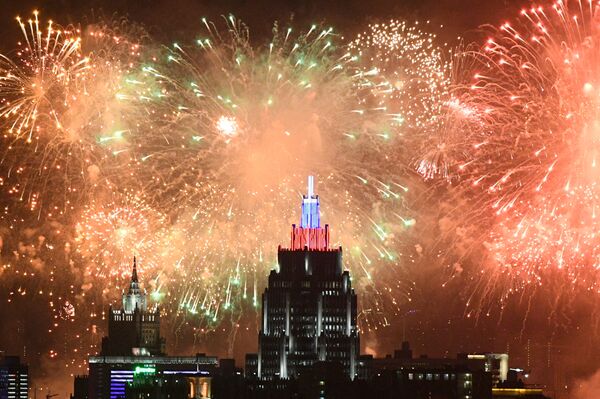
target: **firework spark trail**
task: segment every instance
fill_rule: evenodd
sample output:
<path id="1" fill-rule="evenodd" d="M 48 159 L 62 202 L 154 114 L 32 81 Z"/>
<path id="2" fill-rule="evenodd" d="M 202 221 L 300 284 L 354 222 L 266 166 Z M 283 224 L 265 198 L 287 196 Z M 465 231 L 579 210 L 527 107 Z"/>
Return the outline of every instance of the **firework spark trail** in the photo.
<path id="1" fill-rule="evenodd" d="M 392 119 L 396 134 L 401 135 L 408 150 L 416 154 L 411 157 L 406 157 L 405 162 L 413 164 L 417 172 L 427 180 L 441 178 L 452 181 L 453 168 L 459 163 L 461 168 L 466 167 L 465 162 L 469 155 L 461 145 L 465 138 L 466 124 L 470 130 L 475 123 L 481 125 L 486 122 L 487 116 L 479 103 L 465 103 L 460 96 L 461 87 L 455 83 L 463 81 L 465 75 L 472 70 L 474 62 L 463 47 L 461 37 L 457 38 L 458 44 L 454 47 L 440 41 L 434 33 L 427 33 L 420 30 L 421 25 L 428 26 L 430 21 L 423 24 L 392 20 L 386 24 L 373 24 L 349 44 L 350 49 L 361 55 L 360 68 L 363 74 L 369 77 L 361 84 L 365 91 L 359 95 L 363 104 L 370 105 L 366 112 L 383 112 Z"/>
<path id="2" fill-rule="evenodd" d="M 449 141 L 443 136 L 454 130 L 450 123 L 456 119 L 453 110 L 454 100 L 451 91 L 453 80 L 458 71 L 454 70 L 456 64 L 454 50 L 446 43 L 441 43 L 435 34 L 421 31 L 419 21 L 412 24 L 392 19 L 389 23 L 371 24 L 368 30 L 360 34 L 348 46 L 361 57 L 360 67 L 365 76 L 370 77 L 363 84 L 366 93 L 361 93 L 362 100 L 367 108 L 366 112 L 384 112 L 392 119 L 395 127 L 395 134 L 402 136 L 407 150 L 416 152 L 413 158 L 406 157 L 406 163 L 416 163 L 417 172 L 427 179 L 431 179 L 439 175 L 447 176 L 447 168 L 443 160 L 444 145 Z M 420 155 L 425 151 L 430 151 L 425 155 Z M 424 26 L 430 25 L 428 20 Z"/>
<path id="3" fill-rule="evenodd" d="M 111 202 L 102 200 L 100 205 L 93 204 L 86 207 L 75 228 L 76 232 L 75 245 L 76 251 L 98 269 L 89 272 L 99 279 L 105 279 L 109 282 L 114 281 L 118 284 L 130 277 L 131 271 L 130 265 L 132 254 L 137 256 L 141 264 L 144 264 L 144 272 L 151 276 L 157 273 L 156 269 L 160 267 L 160 255 L 169 249 L 165 237 L 166 217 L 144 203 L 140 198 L 130 194 Z"/>
<path id="4" fill-rule="evenodd" d="M 349 48 L 360 56 L 360 71 L 371 78 L 363 83 L 375 105 L 371 111 L 383 111 L 402 129 L 402 133 L 419 134 L 425 135 L 439 129 L 440 118 L 443 114 L 443 108 L 449 93 L 452 75 L 451 52 L 445 43 L 441 46 L 437 44 L 438 40 L 434 33 L 426 33 L 420 30 L 418 21 L 412 25 L 402 21 L 392 20 L 388 23 L 370 25 L 368 30 L 360 34 L 350 43 Z"/>
<path id="5" fill-rule="evenodd" d="M 17 17 L 25 41 L 17 54 L 19 58 L 18 64 L 5 56 L 0 56 L 0 66 L 1 76 L 0 95 L 2 102 L 0 109 L 0 116 L 9 119 L 8 132 L 18 136 L 25 136 L 27 141 L 31 142 L 35 133 L 42 129 L 45 124 L 53 124 L 56 129 L 61 129 L 61 115 L 67 108 L 70 97 L 79 84 L 89 66 L 87 58 L 83 57 L 80 50 L 81 40 L 74 31 L 53 27 L 52 21 L 48 22 L 46 29 L 41 28 L 37 11 L 33 18 L 24 23 Z"/>
<path id="6" fill-rule="evenodd" d="M 36 11 L 33 18 L 26 23 L 18 19 L 23 35 L 23 42 L 19 43 L 15 61 L 3 54 L 0 59 L 0 114 L 3 120 L 2 157 L 5 173 L 1 182 L 7 190 L 7 198 L 13 198 L 15 203 L 24 202 L 41 218 L 76 212 L 77 205 L 89 199 L 95 187 L 111 184 L 107 179 L 127 166 L 127 162 L 121 163 L 114 155 L 126 149 L 127 142 L 122 138 L 131 121 L 127 119 L 129 103 L 115 95 L 126 86 L 133 86 L 128 79 L 130 69 L 136 68 L 139 55 L 139 44 L 122 41 L 108 26 L 99 25 L 82 37 L 79 29 L 73 27 L 61 28 L 51 22 L 43 29 Z"/>
<path id="7" fill-rule="evenodd" d="M 481 221 L 491 227 L 483 241 L 489 255 L 481 275 L 480 290 L 492 293 L 489 298 L 505 298 L 516 292 L 530 291 L 531 286 L 557 287 L 562 292 L 565 279 L 574 288 L 598 292 L 600 253 L 597 212 L 600 191 L 598 185 L 598 129 L 600 125 L 600 55 L 597 2 L 574 2 L 571 6 L 559 1 L 548 7 L 536 7 L 522 10 L 519 21 L 505 23 L 497 29 L 492 29 L 489 39 L 480 49 L 468 48 L 463 54 L 473 66 L 472 80 L 456 91 L 457 104 L 469 114 L 461 128 L 462 132 L 449 146 L 460 151 L 449 173 L 466 195 L 472 197 Z"/>

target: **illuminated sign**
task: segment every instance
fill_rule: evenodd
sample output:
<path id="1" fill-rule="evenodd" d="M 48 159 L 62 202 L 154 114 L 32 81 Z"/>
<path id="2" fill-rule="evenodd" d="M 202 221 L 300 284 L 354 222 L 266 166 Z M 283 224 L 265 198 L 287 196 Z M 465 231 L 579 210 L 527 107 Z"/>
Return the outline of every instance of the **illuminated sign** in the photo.
<path id="1" fill-rule="evenodd" d="M 155 374 L 156 372 L 156 370 L 154 366 L 150 365 L 146 365 L 142 366 L 136 366 L 134 370 L 134 375 L 143 374 Z"/>

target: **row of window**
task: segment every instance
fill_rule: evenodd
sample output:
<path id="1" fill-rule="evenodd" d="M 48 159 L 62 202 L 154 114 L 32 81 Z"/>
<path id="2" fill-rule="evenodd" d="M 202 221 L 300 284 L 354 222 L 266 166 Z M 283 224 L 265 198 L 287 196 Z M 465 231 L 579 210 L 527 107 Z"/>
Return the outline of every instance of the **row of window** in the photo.
<path id="1" fill-rule="evenodd" d="M 455 380 L 457 376 L 453 373 L 408 373 L 408 379 L 411 380 L 441 381 L 440 380 L 448 381 Z M 465 380 L 471 380 L 471 374 L 465 374 L 460 376 Z"/>

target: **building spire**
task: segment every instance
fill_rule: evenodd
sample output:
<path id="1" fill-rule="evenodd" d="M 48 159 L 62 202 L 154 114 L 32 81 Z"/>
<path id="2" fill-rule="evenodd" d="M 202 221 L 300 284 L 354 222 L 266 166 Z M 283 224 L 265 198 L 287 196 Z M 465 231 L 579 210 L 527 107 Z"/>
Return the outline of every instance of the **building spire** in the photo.
<path id="1" fill-rule="evenodd" d="M 320 228 L 320 210 L 319 199 L 318 195 L 314 195 L 314 176 L 308 176 L 307 195 L 303 195 L 302 208 L 302 215 L 300 223 L 300 227 L 305 228 Z"/>
<path id="2" fill-rule="evenodd" d="M 136 283 L 138 282 L 137 269 L 136 257 L 134 254 L 133 261 L 133 269 L 132 274 L 131 281 Z"/>
<path id="3" fill-rule="evenodd" d="M 133 261 L 133 267 L 132 272 L 131 279 L 128 292 L 123 294 L 123 310 L 131 312 L 136 308 L 138 308 L 144 312 L 146 309 L 146 299 L 145 294 L 140 289 L 140 287 L 137 272 L 137 260 L 135 255 Z"/>
<path id="4" fill-rule="evenodd" d="M 313 250 L 327 250 L 329 243 L 329 229 L 327 224 L 323 229 L 320 225 L 320 207 L 319 196 L 314 193 L 314 176 L 308 176 L 307 194 L 302 196 L 302 214 L 299 226 L 292 225 L 291 245 L 290 248 L 294 250 L 302 250 L 306 249 Z"/>

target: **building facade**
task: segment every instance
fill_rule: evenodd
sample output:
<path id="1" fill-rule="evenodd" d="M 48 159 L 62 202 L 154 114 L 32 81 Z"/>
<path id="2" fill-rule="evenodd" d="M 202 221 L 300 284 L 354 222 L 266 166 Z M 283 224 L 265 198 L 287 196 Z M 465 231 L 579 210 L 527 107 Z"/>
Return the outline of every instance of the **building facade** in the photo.
<path id="1" fill-rule="evenodd" d="M 103 338 L 101 354 L 108 356 L 151 355 L 162 355 L 165 351 L 165 340 L 160 335 L 160 313 L 158 305 L 149 310 L 145 291 L 142 291 L 138 280 L 136 259 L 134 256 L 132 275 L 128 291 L 122 294 L 122 309 L 109 308 L 108 336 Z"/>
<path id="2" fill-rule="evenodd" d="M 424 355 L 415 358 L 408 342 L 403 342 L 401 349 L 394 351 L 393 356 L 389 355 L 383 358 L 374 358 L 369 355 L 362 355 L 359 360 L 359 379 L 364 381 L 377 392 L 376 396 L 384 398 L 389 397 L 389 392 L 395 393 L 400 392 L 407 397 L 418 399 L 423 398 L 475 399 L 492 399 L 493 374 L 490 363 L 494 356 L 458 354 L 455 358 L 431 358 Z"/>
<path id="3" fill-rule="evenodd" d="M 173 356 L 93 356 L 89 358 L 89 399 L 119 399 L 127 396 L 132 397 L 139 393 L 147 393 L 147 389 L 163 392 L 163 380 L 167 391 L 173 381 L 179 386 L 183 384 L 187 387 L 186 394 L 190 399 L 211 398 L 211 379 L 218 364 L 217 358 L 208 356 L 204 354 L 198 354 L 194 356 L 177 357 Z M 158 384 L 151 384 L 155 379 Z"/>
<path id="4" fill-rule="evenodd" d="M 278 270 L 271 271 L 262 299 L 262 326 L 259 336 L 259 348 L 257 370 L 258 378 L 262 380 L 297 378 L 303 370 L 319 361 L 338 362 L 348 377 L 354 378 L 359 350 L 359 336 L 356 325 L 357 301 L 348 271 L 344 270 L 342 260 L 342 248 L 329 248 L 329 227 L 320 225 L 319 197 L 313 193 L 314 182 L 310 176 L 307 195 L 303 196 L 300 226 L 292 225 L 290 248 L 278 248 Z"/>
<path id="5" fill-rule="evenodd" d="M 21 363 L 19 356 L 5 356 L 0 358 L 0 399 L 27 399 L 28 397 L 29 382 L 28 369 L 27 365 Z"/>

